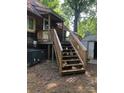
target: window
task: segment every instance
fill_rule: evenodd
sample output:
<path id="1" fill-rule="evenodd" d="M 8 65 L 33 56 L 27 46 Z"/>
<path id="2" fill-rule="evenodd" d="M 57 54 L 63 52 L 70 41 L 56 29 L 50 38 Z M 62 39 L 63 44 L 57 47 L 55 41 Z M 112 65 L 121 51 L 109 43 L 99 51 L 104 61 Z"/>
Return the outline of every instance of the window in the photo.
<path id="1" fill-rule="evenodd" d="M 49 28 L 48 24 L 48 20 L 47 19 L 43 19 L 43 30 L 48 30 L 48 26 Z"/>
<path id="2" fill-rule="evenodd" d="M 32 17 L 28 17 L 27 20 L 27 30 L 30 32 L 35 32 L 35 19 Z"/>

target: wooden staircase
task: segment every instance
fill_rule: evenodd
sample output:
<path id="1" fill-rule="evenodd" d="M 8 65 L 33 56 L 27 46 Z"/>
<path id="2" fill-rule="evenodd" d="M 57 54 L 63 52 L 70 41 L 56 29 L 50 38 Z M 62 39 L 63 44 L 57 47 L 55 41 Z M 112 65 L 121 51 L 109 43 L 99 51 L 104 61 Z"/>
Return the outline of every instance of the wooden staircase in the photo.
<path id="1" fill-rule="evenodd" d="M 71 44 L 69 42 L 65 44 L 62 44 L 63 51 L 62 52 L 62 72 L 60 73 L 65 74 L 80 73 L 85 72 L 85 70 L 83 64 L 78 57 L 78 56 L 75 51 Z"/>
<path id="2" fill-rule="evenodd" d="M 86 58 L 86 48 L 82 45 L 77 37 L 71 32 L 70 31 L 69 42 L 60 42 L 59 38 L 58 37 L 57 33 L 55 29 L 54 29 L 50 31 L 52 37 L 51 40 L 53 41 L 53 45 L 57 61 L 59 68 L 59 72 L 60 70 L 61 75 L 67 74 L 80 73 L 81 73 L 85 72 Z"/>

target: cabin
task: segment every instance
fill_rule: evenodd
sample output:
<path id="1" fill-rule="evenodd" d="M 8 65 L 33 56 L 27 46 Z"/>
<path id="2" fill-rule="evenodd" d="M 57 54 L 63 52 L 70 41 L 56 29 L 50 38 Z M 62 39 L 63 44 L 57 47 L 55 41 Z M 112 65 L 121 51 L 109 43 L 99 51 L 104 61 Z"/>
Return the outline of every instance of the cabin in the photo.
<path id="1" fill-rule="evenodd" d="M 95 35 L 90 34 L 92 33 L 86 33 L 86 35 L 81 41 L 86 48 L 87 48 L 87 53 L 88 51 L 87 56 L 88 56 L 87 59 L 92 60 L 97 60 L 97 36 Z"/>
<path id="2" fill-rule="evenodd" d="M 32 49 L 33 48 L 37 49 L 41 49 L 44 55 L 42 56 L 46 57 L 43 59 L 50 59 L 51 55 L 50 53 L 52 53 L 51 50 L 52 44 L 50 35 L 49 30 L 52 29 L 56 29 L 57 31 L 58 36 L 60 40 L 60 41 L 64 41 L 66 36 L 66 30 L 68 30 L 68 28 L 63 25 L 64 19 L 53 11 L 47 7 L 41 4 L 36 0 L 28 0 L 27 3 L 27 45 L 28 49 Z M 34 47 L 33 43 L 37 43 L 37 45 L 38 46 Z"/>
<path id="3" fill-rule="evenodd" d="M 86 51 L 87 51 L 85 47 L 83 46 L 74 33 L 69 30 L 64 24 L 64 19 L 59 15 L 52 10 L 46 6 L 38 2 L 38 0 L 27 0 L 27 62 L 30 66 L 30 64 L 34 64 L 43 60 L 51 60 L 52 62 L 55 60 L 56 60 L 59 66 L 59 71 L 61 74 L 77 72 L 85 72 Z M 67 31 L 70 34 L 69 37 L 66 36 Z M 70 39 L 67 39 L 68 37 Z"/>

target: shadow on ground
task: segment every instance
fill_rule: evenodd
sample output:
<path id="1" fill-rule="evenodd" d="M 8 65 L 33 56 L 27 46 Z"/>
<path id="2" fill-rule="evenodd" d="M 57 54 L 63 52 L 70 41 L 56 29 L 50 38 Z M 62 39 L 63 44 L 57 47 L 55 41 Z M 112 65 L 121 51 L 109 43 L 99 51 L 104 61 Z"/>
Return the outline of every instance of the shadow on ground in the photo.
<path id="1" fill-rule="evenodd" d="M 59 74 L 58 67 L 56 63 L 54 63 L 47 61 L 45 61 L 38 64 L 28 68 L 27 71 L 27 88 L 28 93 L 96 93 L 97 87 L 97 83 L 96 79 L 97 75 L 97 69 L 96 65 L 90 64 L 87 65 L 87 69 L 85 74 L 79 74 L 66 76 L 62 76 Z"/>

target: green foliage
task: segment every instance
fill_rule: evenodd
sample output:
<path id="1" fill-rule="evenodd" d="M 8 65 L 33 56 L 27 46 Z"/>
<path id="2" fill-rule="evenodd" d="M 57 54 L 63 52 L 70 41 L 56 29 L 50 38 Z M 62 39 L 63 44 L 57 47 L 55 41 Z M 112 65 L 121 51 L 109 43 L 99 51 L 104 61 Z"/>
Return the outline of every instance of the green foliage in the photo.
<path id="1" fill-rule="evenodd" d="M 76 32 L 77 31 L 78 23 L 79 22 L 80 14 L 83 12 L 85 13 L 87 13 L 90 7 L 95 3 L 95 0 L 65 0 L 66 5 L 71 8 L 72 11 L 69 12 L 74 12 L 72 14 L 74 14 L 74 31 Z M 70 14 L 71 14 L 71 13 Z"/>
<path id="2" fill-rule="evenodd" d="M 41 3 L 45 5 L 54 10 L 55 9 L 59 7 L 60 5 L 60 4 L 59 0 L 40 0 Z"/>
<path id="3" fill-rule="evenodd" d="M 40 0 L 41 3 L 47 6 L 54 11 L 59 14 L 62 14 L 61 8 L 59 7 L 61 7 L 60 2 L 59 0 Z"/>
<path id="4" fill-rule="evenodd" d="M 61 5 L 61 9 L 63 12 L 63 14 L 61 15 L 65 20 L 64 24 L 69 28 L 70 28 L 70 26 L 73 21 L 72 20 L 74 13 L 72 9 L 67 5 L 66 0 L 65 0 L 63 4 Z"/>
<path id="5" fill-rule="evenodd" d="M 62 4 L 61 5 L 60 0 L 40 0 L 42 4 L 46 5 L 47 6 L 60 15 L 65 19 L 64 22 L 65 26 L 66 25 L 69 29 L 71 25 L 74 24 L 75 20 L 74 22 L 75 18 L 75 13 L 76 13 L 80 16 L 76 16 L 78 17 L 77 20 L 77 30 L 78 34 L 82 36 L 83 37 L 85 36 L 85 32 L 91 32 L 92 34 L 96 34 L 97 27 L 96 29 L 97 22 L 96 24 L 97 20 L 96 22 L 97 18 L 96 20 L 96 10 L 97 9 L 93 10 L 93 7 L 96 7 L 96 0 L 64 0 L 64 3 Z M 86 15 L 87 18 L 82 20 L 81 13 L 87 14 Z"/>
<path id="6" fill-rule="evenodd" d="M 68 20 L 69 18 L 70 22 L 73 16 L 74 16 L 74 12 L 71 8 L 71 6 L 70 8 L 67 2 L 67 0 L 65 0 L 63 4 L 61 6 L 62 10 Z"/>
<path id="7" fill-rule="evenodd" d="M 84 20 L 79 22 L 78 29 L 78 34 L 83 37 L 84 37 L 86 32 L 89 32 L 96 35 L 97 31 L 97 18 L 95 17 L 90 17 Z"/>
<path id="8" fill-rule="evenodd" d="M 89 7 L 93 4 L 94 4 L 96 0 L 65 0 L 70 7 L 71 8 L 75 11 L 78 11 L 79 13 L 83 12 L 87 12 Z"/>
<path id="9" fill-rule="evenodd" d="M 67 13 L 68 13 L 68 10 L 65 6 L 67 5 L 62 5 L 60 4 L 60 0 L 40 0 L 41 3 L 47 6 L 60 15 L 65 19 L 64 22 L 64 23 L 69 29 L 70 25 L 70 23 L 69 20 L 70 22 L 69 18 L 70 18 Z M 67 14 L 67 15 L 66 16 L 66 14 Z"/>

